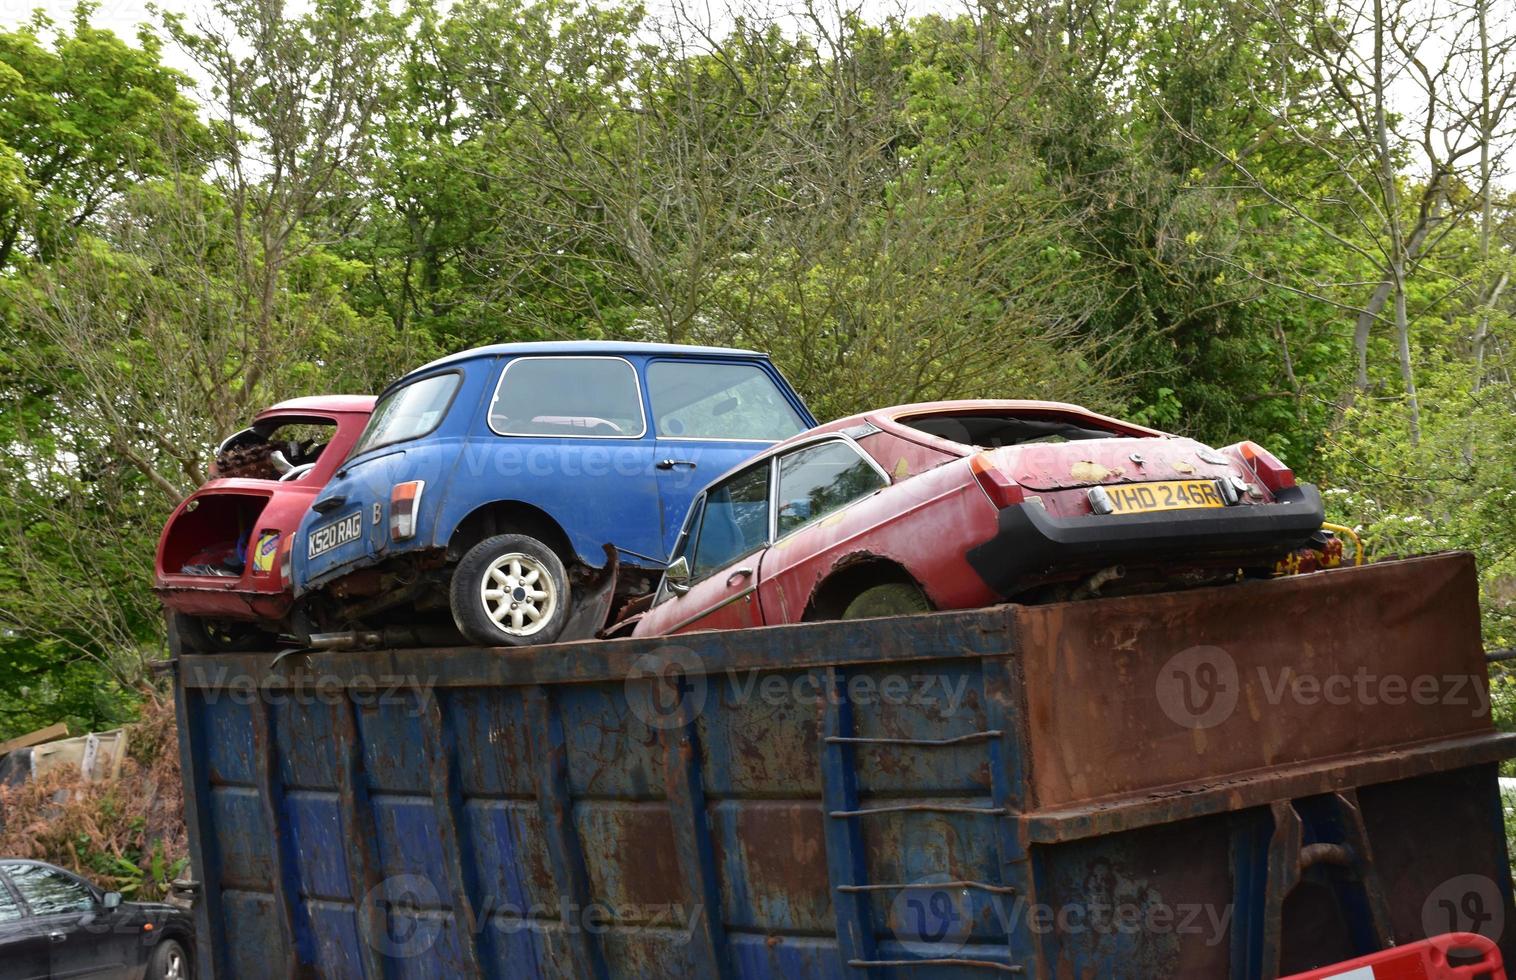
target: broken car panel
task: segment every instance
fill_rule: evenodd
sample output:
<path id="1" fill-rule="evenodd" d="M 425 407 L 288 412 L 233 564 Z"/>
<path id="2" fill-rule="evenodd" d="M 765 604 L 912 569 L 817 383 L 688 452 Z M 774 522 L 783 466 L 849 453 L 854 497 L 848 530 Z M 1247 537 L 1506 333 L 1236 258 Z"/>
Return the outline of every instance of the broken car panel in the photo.
<path id="1" fill-rule="evenodd" d="M 244 645 L 266 639 L 285 628 L 292 603 L 283 566 L 287 561 L 290 537 L 318 493 L 352 447 L 369 418 L 375 399 L 370 396 L 320 396 L 288 400 L 259 413 L 252 425 L 221 442 L 208 481 L 175 509 L 160 535 L 155 564 L 155 588 L 167 611 L 172 642 L 201 649 Z"/>
<path id="2" fill-rule="evenodd" d="M 1240 568 L 1258 576 L 1271 574 L 1277 561 L 1317 536 L 1324 515 L 1320 495 L 1265 450 L 1249 442 L 1220 449 L 1064 404 L 1018 401 L 959 401 L 900 406 L 838 420 L 780 445 L 709 487 L 694 504 L 656 598 L 634 628 L 637 635 L 982 606 L 1012 598 L 1027 601 L 1166 589 L 1234 580 Z"/>

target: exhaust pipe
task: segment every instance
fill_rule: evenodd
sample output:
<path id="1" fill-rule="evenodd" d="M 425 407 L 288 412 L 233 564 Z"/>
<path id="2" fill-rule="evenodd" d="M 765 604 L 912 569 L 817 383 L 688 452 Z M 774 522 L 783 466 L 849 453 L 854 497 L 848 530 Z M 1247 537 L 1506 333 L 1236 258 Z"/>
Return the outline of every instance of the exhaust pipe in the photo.
<path id="1" fill-rule="evenodd" d="M 1092 597 L 1098 595 L 1103 588 L 1113 582 L 1122 579 L 1126 573 L 1123 565 L 1113 565 L 1099 570 L 1091 575 L 1071 593 L 1071 599 L 1080 599 Z"/>

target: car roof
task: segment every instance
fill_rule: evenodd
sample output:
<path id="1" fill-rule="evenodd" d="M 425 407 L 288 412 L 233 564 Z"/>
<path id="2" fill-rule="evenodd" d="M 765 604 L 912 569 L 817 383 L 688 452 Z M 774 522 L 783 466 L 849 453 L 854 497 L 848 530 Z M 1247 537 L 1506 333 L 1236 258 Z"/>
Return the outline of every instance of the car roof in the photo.
<path id="1" fill-rule="evenodd" d="M 371 395 L 322 395 L 295 398 L 280 402 L 259 413 L 260 416 L 277 412 L 281 413 L 301 411 L 371 413 L 377 398 Z"/>
<path id="2" fill-rule="evenodd" d="M 1167 434 L 1139 424 L 1103 415 L 1071 403 L 1017 399 L 960 399 L 902 404 L 866 411 L 826 422 L 775 444 L 736 465 L 711 481 L 712 485 L 756 463 L 801 444 L 867 424 L 884 431 L 910 430 L 908 434 L 963 447 L 966 456 L 974 452 L 973 448 L 918 432 L 897 420 L 920 415 L 981 411 L 1057 411 L 1074 413 L 1094 421 L 1101 421 L 1157 436 Z"/>
<path id="3" fill-rule="evenodd" d="M 769 358 L 765 353 L 744 349 L 675 344 L 617 341 L 580 340 L 564 341 L 505 343 L 478 347 L 450 354 L 408 372 L 389 387 L 393 387 L 413 376 L 445 366 L 473 359 L 511 355 L 600 355 L 604 356 L 631 355 L 675 355 L 691 357 L 720 357 Z"/>

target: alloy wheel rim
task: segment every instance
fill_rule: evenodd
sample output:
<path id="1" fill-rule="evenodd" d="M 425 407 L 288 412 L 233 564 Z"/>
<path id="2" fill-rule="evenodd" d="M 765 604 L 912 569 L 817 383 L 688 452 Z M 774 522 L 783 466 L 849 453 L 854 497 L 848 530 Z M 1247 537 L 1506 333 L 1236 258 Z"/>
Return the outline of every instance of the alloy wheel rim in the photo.
<path id="1" fill-rule="evenodd" d="M 182 958 L 177 951 L 172 951 L 169 956 L 164 976 L 166 980 L 182 980 L 184 975 L 182 969 Z"/>
<path id="2" fill-rule="evenodd" d="M 558 603 L 558 590 L 551 574 L 543 563 L 529 555 L 521 553 L 508 553 L 497 558 L 487 568 L 481 582 L 480 595 L 484 610 L 495 627 L 509 635 L 525 637 L 539 632 L 553 616 Z"/>

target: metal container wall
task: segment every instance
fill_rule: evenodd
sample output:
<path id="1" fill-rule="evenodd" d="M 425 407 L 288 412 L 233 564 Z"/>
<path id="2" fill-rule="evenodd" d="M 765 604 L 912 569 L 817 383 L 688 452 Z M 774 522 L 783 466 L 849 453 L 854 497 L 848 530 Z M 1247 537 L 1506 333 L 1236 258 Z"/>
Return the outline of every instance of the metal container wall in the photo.
<path id="1" fill-rule="evenodd" d="M 177 670 L 183 768 L 194 861 L 202 881 L 202 967 L 220 977 L 841 977 L 846 976 L 1271 977 L 1446 930 L 1433 913 L 1514 922 L 1494 764 L 1516 750 L 1490 723 L 1472 558 L 1448 555 L 1177 594 L 682 636 L 675 642 L 624 640 L 525 648 L 181 657 Z M 1385 679 L 1437 678 L 1436 697 L 1386 696 Z"/>

